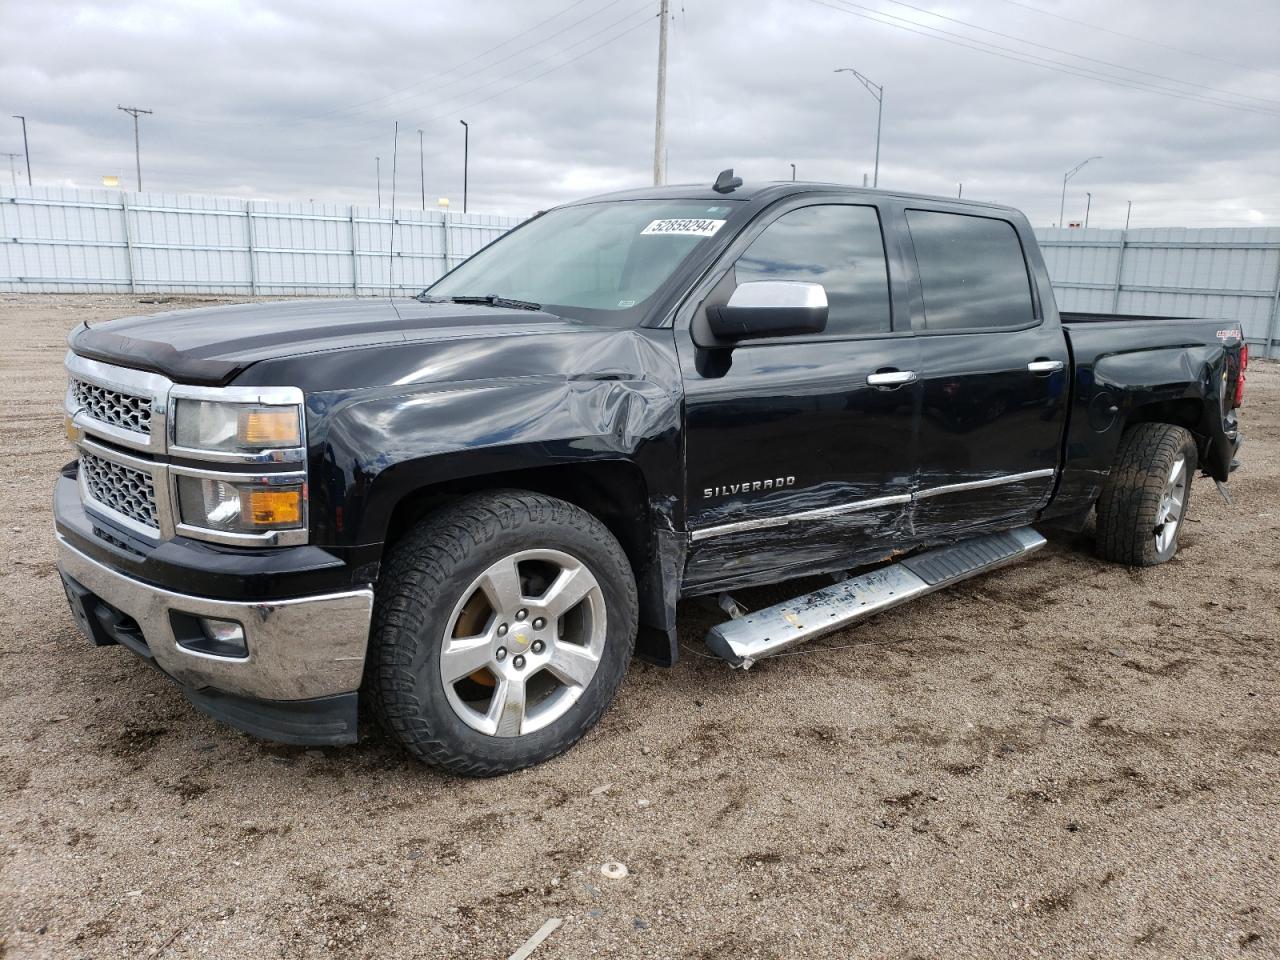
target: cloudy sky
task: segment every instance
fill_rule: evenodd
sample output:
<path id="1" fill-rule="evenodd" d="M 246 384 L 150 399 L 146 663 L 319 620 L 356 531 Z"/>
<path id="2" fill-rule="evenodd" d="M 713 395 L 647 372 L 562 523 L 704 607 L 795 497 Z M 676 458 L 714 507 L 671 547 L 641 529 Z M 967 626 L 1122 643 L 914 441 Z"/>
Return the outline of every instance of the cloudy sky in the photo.
<path id="1" fill-rule="evenodd" d="M 143 179 L 147 190 L 279 199 L 374 203 L 376 155 L 382 158 L 384 202 L 389 198 L 393 122 L 400 121 L 398 202 L 420 204 L 418 130 L 423 131 L 426 202 L 447 195 L 460 210 L 464 119 L 471 129 L 470 209 L 520 214 L 586 194 L 651 183 L 659 0 L 401 0 L 261 2 L 0 0 L 0 152 L 22 151 L 18 114 L 26 114 L 36 184 L 97 187 L 103 174 L 119 173 L 133 186 L 132 123 L 117 104 L 153 109 L 142 121 Z M 1057 222 L 1063 173 L 1088 156 L 1100 155 L 1068 185 L 1066 219 L 1081 219 L 1091 190 L 1091 226 L 1121 226 L 1131 199 L 1134 225 L 1230 226 L 1280 222 L 1280 65 L 1274 57 L 1280 11 L 1273 0 L 777 0 L 672 0 L 669 64 L 669 182 L 709 182 L 727 165 L 748 179 L 789 179 L 793 161 L 802 179 L 859 183 L 873 168 L 877 103 L 842 67 L 856 68 L 885 88 L 880 185 L 914 191 L 989 199 L 1021 206 L 1037 225 Z"/>

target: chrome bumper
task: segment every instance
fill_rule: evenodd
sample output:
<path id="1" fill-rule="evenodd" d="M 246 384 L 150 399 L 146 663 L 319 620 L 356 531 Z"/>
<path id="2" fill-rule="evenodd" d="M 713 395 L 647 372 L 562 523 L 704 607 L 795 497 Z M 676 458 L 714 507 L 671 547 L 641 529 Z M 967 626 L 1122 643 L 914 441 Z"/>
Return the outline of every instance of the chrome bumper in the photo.
<path id="1" fill-rule="evenodd" d="M 156 665 L 184 686 L 199 688 L 208 686 L 227 693 L 268 700 L 299 700 L 352 692 L 360 686 L 372 614 L 373 593 L 370 589 L 276 601 L 242 602 L 208 599 L 171 592 L 127 577 L 83 554 L 58 536 L 58 564 L 63 573 L 137 623 Z M 169 612 L 239 621 L 245 627 L 248 655 L 243 658 L 222 657 L 191 650 L 177 643 Z"/>

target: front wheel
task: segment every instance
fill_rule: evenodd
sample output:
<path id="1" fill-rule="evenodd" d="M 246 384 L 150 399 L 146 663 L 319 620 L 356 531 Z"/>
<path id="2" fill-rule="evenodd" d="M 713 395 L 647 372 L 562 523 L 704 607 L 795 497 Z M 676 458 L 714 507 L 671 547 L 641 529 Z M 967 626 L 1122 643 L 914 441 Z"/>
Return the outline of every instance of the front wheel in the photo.
<path id="1" fill-rule="evenodd" d="M 423 520 L 393 548 L 378 589 L 365 683 L 379 720 L 412 754 L 431 764 L 465 775 L 492 776 L 541 762 L 569 748 L 595 724 L 616 693 L 634 648 L 637 620 L 636 587 L 625 553 L 601 521 L 567 502 L 538 494 L 513 491 L 481 494 L 460 501 Z"/>
<path id="2" fill-rule="evenodd" d="M 1189 505 L 1192 478 L 1197 466 L 1197 448 L 1193 435 L 1183 427 L 1159 423 L 1142 423 L 1127 430 L 1121 441 L 1116 465 L 1105 483 L 1097 505 L 1097 551 L 1104 559 L 1135 566 L 1149 566 L 1168 562 L 1178 550 L 1178 537 Z"/>

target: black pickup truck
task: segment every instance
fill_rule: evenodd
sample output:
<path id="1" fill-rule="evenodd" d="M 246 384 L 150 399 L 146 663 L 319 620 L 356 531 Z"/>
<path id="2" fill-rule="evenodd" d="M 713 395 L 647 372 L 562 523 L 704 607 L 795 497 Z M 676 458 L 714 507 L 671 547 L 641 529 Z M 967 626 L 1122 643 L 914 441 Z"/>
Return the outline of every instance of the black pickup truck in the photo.
<path id="1" fill-rule="evenodd" d="M 617 691 L 632 654 L 666 666 L 677 661 L 676 611 L 679 598 L 713 593 L 731 615 L 706 638 L 710 649 L 739 667 L 888 607 L 1014 560 L 1045 543 L 1032 524 L 1081 529 L 1095 509 L 1099 555 L 1138 566 L 1173 557 L 1195 473 L 1224 483 L 1235 465 L 1247 353 L 1237 324 L 1204 320 L 1060 315 L 1033 233 L 1022 214 L 1006 207 L 821 184 L 777 183 L 747 187 L 728 170 L 712 185 L 639 190 L 572 203 L 538 215 L 473 256 L 414 299 L 316 300 L 197 309 L 79 327 L 69 336 L 67 429 L 77 453 L 55 485 L 56 534 L 62 574 L 74 617 L 95 645 L 122 644 L 175 680 L 197 708 L 238 728 L 287 743 L 335 744 L 355 741 L 358 699 L 416 757 L 464 774 L 492 775 L 538 762 L 568 748 L 594 724 Z M 766 610 L 741 612 L 730 590 L 826 573 L 831 585 Z"/>

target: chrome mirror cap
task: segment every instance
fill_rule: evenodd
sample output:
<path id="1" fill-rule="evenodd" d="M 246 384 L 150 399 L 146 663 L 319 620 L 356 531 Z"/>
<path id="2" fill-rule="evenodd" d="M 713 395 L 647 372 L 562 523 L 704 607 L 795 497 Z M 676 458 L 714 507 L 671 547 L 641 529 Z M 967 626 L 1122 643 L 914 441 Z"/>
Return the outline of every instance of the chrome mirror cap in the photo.
<path id="1" fill-rule="evenodd" d="M 821 284 L 803 281 L 767 280 L 756 280 L 739 284 L 729 299 L 727 306 L 733 309 L 827 309 L 828 303 L 825 288 Z"/>

